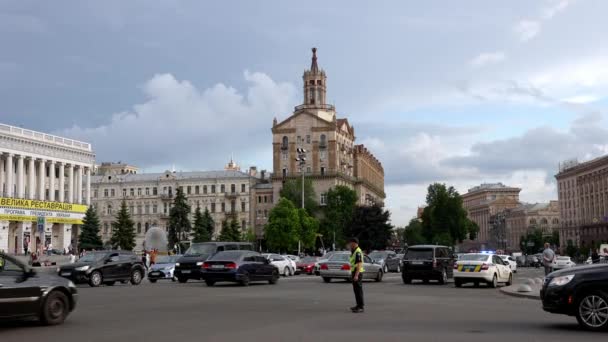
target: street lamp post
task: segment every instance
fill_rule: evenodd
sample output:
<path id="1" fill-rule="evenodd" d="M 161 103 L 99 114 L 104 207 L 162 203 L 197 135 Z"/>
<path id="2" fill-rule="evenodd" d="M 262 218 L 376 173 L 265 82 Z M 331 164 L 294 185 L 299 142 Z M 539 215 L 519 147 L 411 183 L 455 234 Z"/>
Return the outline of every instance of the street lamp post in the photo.
<path id="1" fill-rule="evenodd" d="M 302 175 L 301 194 L 301 209 L 305 209 L 305 189 L 304 185 L 305 179 L 305 168 L 304 170 L 306 163 L 306 150 L 302 148 L 297 148 L 297 152 L 298 156 L 295 160 L 299 162 L 300 170 Z M 298 244 L 298 255 L 300 255 L 301 251 L 301 242 L 299 239 Z"/>

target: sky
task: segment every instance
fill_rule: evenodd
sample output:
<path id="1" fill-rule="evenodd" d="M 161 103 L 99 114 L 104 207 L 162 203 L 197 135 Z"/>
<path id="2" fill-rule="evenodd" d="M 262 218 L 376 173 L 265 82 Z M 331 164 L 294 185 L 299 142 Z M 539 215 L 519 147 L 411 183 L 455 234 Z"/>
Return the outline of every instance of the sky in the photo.
<path id="1" fill-rule="evenodd" d="M 243 168 L 272 169 L 272 119 L 285 120 L 302 100 L 302 72 L 310 66 L 311 47 L 318 47 L 318 62 L 328 75 L 328 101 L 337 107 L 338 117 L 347 117 L 354 126 L 358 143 L 364 143 L 382 161 L 385 171 L 386 203 L 395 225 L 404 226 L 424 203 L 428 185 L 437 181 L 453 186 L 461 193 L 480 183 L 500 182 L 521 188 L 521 201 L 540 202 L 557 199 L 555 176 L 560 162 L 573 159 L 584 161 L 608 153 L 608 126 L 604 119 L 608 96 L 608 48 L 603 42 L 608 31 L 608 2 L 599 0 L 425 1 L 198 1 L 159 0 L 53 1 L 0 0 L 0 122 L 92 142 L 98 161 L 122 161 L 137 165 L 145 172 L 162 171 L 174 167 L 178 170 L 221 170 L 232 155 Z"/>

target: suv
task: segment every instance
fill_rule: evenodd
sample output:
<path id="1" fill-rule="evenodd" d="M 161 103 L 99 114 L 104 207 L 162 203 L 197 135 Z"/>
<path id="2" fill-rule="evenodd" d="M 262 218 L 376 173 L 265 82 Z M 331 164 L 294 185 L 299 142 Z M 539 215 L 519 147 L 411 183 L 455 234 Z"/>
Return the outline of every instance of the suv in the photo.
<path id="1" fill-rule="evenodd" d="M 184 283 L 191 279 L 199 280 L 202 279 L 202 268 L 205 261 L 214 254 L 221 251 L 240 250 L 254 251 L 253 244 L 240 242 L 205 242 L 203 243 L 193 243 L 180 259 L 178 259 L 175 265 L 174 277 L 176 277 L 180 283 Z"/>
<path id="2" fill-rule="evenodd" d="M 405 284 L 410 284 L 413 279 L 420 279 L 426 283 L 430 280 L 438 280 L 440 284 L 446 284 L 449 278 L 453 278 L 453 273 L 454 257 L 449 247 L 436 245 L 416 245 L 408 248 L 403 258 L 402 267 L 402 279 Z"/>
<path id="3" fill-rule="evenodd" d="M 129 281 L 134 285 L 139 285 L 143 279 L 145 267 L 140 258 L 130 251 L 109 251 L 89 252 L 81 258 L 75 263 L 59 267 L 57 271 L 59 276 L 67 278 L 76 283 L 87 283 L 92 287 L 96 287 L 102 284 L 110 286 L 114 285 L 117 280 L 124 283 Z"/>
<path id="4" fill-rule="evenodd" d="M 608 330 L 608 264 L 595 264 L 593 265 L 573 267 L 550 273 L 545 279 L 540 294 L 542 301 L 543 310 L 551 313 L 575 316 L 582 327 L 592 331 Z"/>

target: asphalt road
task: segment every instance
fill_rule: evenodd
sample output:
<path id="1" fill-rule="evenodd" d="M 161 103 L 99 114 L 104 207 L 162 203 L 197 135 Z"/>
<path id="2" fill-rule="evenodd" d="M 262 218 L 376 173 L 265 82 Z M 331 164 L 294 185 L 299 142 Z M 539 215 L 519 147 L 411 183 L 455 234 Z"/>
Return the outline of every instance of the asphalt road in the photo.
<path id="1" fill-rule="evenodd" d="M 210 288 L 199 282 L 183 284 L 164 282 L 150 284 L 146 281 L 140 286 L 120 285 L 96 288 L 81 287 L 79 306 L 62 326 L 42 327 L 32 322 L 0 322 L 0 342 L 21 341 L 93 342 L 100 341 L 254 341 L 538 341 L 606 341 L 608 333 L 591 333 L 580 330 L 574 318 L 548 314 L 542 311 L 539 301 L 505 296 L 495 289 L 470 287 L 458 289 L 451 284 L 445 286 L 417 283 L 404 286 L 397 274 L 389 274 L 382 283 L 365 282 L 366 313 L 352 314 L 348 309 L 354 302 L 351 285 L 341 282 L 324 284 L 318 277 L 302 276 L 281 279 L 277 285 L 254 284 L 246 288 L 229 284 L 220 284 Z M 521 270 L 517 278 L 540 276 L 537 270 Z"/>

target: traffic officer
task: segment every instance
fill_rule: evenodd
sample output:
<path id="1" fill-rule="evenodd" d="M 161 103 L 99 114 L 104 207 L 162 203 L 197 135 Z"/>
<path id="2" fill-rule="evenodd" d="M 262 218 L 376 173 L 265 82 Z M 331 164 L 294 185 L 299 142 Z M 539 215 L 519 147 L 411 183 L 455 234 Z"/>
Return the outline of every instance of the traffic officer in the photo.
<path id="1" fill-rule="evenodd" d="M 362 278 L 364 270 L 363 265 L 363 254 L 359 246 L 359 242 L 357 238 L 353 237 L 354 238 L 349 239 L 349 247 L 351 251 L 350 261 L 351 277 L 356 302 L 356 306 L 352 307 L 351 309 L 353 313 L 360 313 L 364 312 L 364 303 L 362 282 Z"/>

